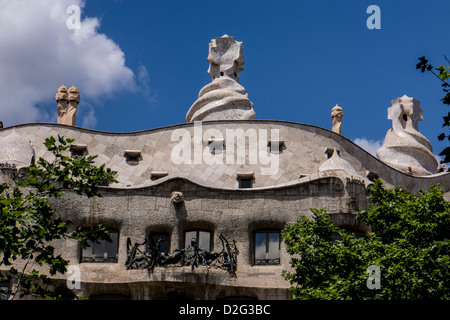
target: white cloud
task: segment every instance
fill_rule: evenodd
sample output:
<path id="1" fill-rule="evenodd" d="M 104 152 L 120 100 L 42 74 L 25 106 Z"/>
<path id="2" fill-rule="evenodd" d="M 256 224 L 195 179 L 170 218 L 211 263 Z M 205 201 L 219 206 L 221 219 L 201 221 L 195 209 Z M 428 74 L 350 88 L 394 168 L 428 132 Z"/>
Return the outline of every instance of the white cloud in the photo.
<path id="1" fill-rule="evenodd" d="M 358 145 L 362 148 L 376 157 L 376 152 L 383 144 L 383 140 L 369 140 L 365 138 L 355 138 L 353 142 Z"/>
<path id="2" fill-rule="evenodd" d="M 133 71 L 125 65 L 125 56 L 119 46 L 106 36 L 97 31 L 100 23 L 97 18 L 83 18 L 79 30 L 70 30 L 66 23 L 71 14 L 66 12 L 69 5 L 78 5 L 82 9 L 85 3 L 81 0 L 0 0 L 0 120 L 7 126 L 26 122 L 53 121 L 56 115 L 47 113 L 37 105 L 55 103 L 54 98 L 57 88 L 63 83 L 67 86 L 74 84 L 79 88 L 81 96 L 80 109 L 84 99 L 97 99 L 109 96 L 121 90 L 135 91 L 137 86 Z M 87 118 L 79 120 L 93 126 L 96 122 L 94 109 L 84 112 Z"/>
<path id="3" fill-rule="evenodd" d="M 81 126 L 81 127 L 85 128 L 89 128 L 92 129 L 96 127 L 97 123 L 96 115 L 95 114 L 95 110 L 91 107 L 89 107 L 89 109 L 85 111 L 85 115 L 82 117 Z M 80 110 L 84 110 L 86 109 L 82 109 Z"/>

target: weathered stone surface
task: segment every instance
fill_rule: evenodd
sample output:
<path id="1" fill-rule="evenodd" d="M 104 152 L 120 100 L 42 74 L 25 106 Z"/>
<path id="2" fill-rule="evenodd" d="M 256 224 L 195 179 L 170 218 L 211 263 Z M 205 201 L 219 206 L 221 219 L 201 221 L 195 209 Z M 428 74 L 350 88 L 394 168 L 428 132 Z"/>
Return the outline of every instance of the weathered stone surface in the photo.
<path id="1" fill-rule="evenodd" d="M 359 189 L 354 187 L 354 182 L 347 182 L 335 177 L 321 177 L 317 174 L 312 181 L 305 181 L 299 185 L 281 187 L 264 191 L 254 189 L 244 190 L 221 190 L 199 186 L 182 179 L 168 180 L 152 187 L 121 190 L 106 187 L 102 191 L 103 197 L 89 199 L 70 192 L 54 202 L 55 210 L 65 218 L 74 222 L 72 229 L 78 226 L 87 227 L 99 223 L 103 223 L 110 227 L 119 229 L 118 263 L 80 263 L 80 245 L 75 241 L 60 241 L 54 246 L 71 264 L 80 267 L 82 288 L 79 292 L 83 298 L 102 293 L 127 294 L 133 299 L 167 299 L 167 287 L 174 296 L 184 296 L 191 299 L 214 299 L 229 296 L 248 296 L 260 299 L 290 299 L 289 284 L 281 275 L 282 270 L 289 269 L 289 256 L 282 241 L 281 245 L 280 264 L 273 266 L 254 266 L 252 260 L 253 240 L 252 236 L 254 231 L 264 229 L 281 229 L 287 224 L 294 224 L 301 216 L 310 215 L 310 208 L 314 206 L 327 209 L 333 215 L 349 214 L 344 223 L 352 223 L 352 218 L 343 199 L 358 199 L 358 194 L 366 196 L 365 188 Z M 170 251 L 184 248 L 184 232 L 196 228 L 210 230 L 212 234 L 212 252 L 219 252 L 224 249 L 220 237 L 221 233 L 236 241 L 238 252 L 236 273 L 235 277 L 230 276 L 229 271 L 201 266 L 194 269 L 190 267 L 155 267 L 152 274 L 145 270 L 127 270 L 127 237 L 141 243 L 152 232 L 168 232 L 170 236 Z M 175 206 L 171 199 L 174 191 L 184 193 L 184 202 Z M 195 289 L 201 285 L 207 292 Z M 68 275 L 56 277 L 64 281 Z"/>

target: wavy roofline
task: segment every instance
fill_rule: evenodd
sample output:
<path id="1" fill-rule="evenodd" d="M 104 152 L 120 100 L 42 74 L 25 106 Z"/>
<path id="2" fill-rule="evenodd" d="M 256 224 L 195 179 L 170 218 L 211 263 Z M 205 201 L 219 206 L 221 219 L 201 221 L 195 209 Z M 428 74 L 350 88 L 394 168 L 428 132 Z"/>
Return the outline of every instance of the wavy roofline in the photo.
<path id="1" fill-rule="evenodd" d="M 335 141 L 342 139 L 363 152 L 374 160 L 399 174 L 413 179 L 428 180 L 444 176 L 450 175 L 450 172 L 442 172 L 426 176 L 411 176 L 383 162 L 348 138 L 332 131 L 332 130 L 321 127 L 315 125 L 284 120 L 256 119 L 251 120 L 220 120 L 198 121 L 207 125 L 233 123 L 232 124 L 240 123 L 245 124 L 267 124 L 288 125 L 298 127 L 302 127 L 311 128 L 327 134 L 334 138 Z M 196 122 L 191 123 L 182 123 L 148 129 L 138 131 L 126 132 L 119 132 L 103 131 L 55 123 L 27 123 L 1 128 L 0 132 L 25 127 L 42 126 L 60 128 L 89 133 L 111 135 L 120 135 L 124 136 L 129 135 L 138 135 L 161 131 L 164 130 L 171 130 L 186 127 L 193 127 Z M 134 187 L 135 188 L 141 188 L 146 187 L 149 185 L 141 186 L 143 185 Z M 123 189 L 130 189 L 130 187 L 123 187 Z M 150 185 L 154 186 L 155 184 Z"/>

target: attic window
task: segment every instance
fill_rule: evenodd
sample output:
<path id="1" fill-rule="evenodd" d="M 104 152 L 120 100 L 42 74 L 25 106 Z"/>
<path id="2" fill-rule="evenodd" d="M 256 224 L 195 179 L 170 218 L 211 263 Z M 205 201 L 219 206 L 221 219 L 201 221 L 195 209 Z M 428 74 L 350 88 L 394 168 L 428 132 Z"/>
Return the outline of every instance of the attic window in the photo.
<path id="1" fill-rule="evenodd" d="M 76 145 L 70 149 L 71 155 L 72 157 L 76 156 L 80 156 L 81 157 L 86 155 L 87 153 L 87 145 L 85 144 L 80 144 Z"/>
<path id="2" fill-rule="evenodd" d="M 150 175 L 150 179 L 152 180 L 156 180 L 168 175 L 168 172 L 166 171 L 152 171 Z"/>
<path id="3" fill-rule="evenodd" d="M 327 159 L 331 158 L 333 154 L 335 149 L 333 148 L 327 148 L 325 151 L 326 156 L 327 154 Z M 336 149 L 337 154 L 340 156 L 340 150 L 338 150 Z"/>
<path id="4" fill-rule="evenodd" d="M 240 188 L 251 188 L 253 187 L 254 179 L 254 174 L 253 172 L 250 172 L 246 173 L 239 173 L 237 174 L 238 186 Z"/>
<path id="5" fill-rule="evenodd" d="M 141 158 L 141 151 L 139 150 L 126 150 L 124 151 L 124 155 L 126 158 L 126 162 L 134 163 L 138 163 Z"/>
<path id="6" fill-rule="evenodd" d="M 283 150 L 286 149 L 286 145 L 285 141 L 273 140 L 269 140 L 268 143 L 268 147 L 270 152 L 273 153 L 277 153 L 275 152 L 282 153 Z"/>
<path id="7" fill-rule="evenodd" d="M 225 150 L 225 140 L 223 139 L 208 139 L 208 146 L 212 154 L 219 154 Z"/>

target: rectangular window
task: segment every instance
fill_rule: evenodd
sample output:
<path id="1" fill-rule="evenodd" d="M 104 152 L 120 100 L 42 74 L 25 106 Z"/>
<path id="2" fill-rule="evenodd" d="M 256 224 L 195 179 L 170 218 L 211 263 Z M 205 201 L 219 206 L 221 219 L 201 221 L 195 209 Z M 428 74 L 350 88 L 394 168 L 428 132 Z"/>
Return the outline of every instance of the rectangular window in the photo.
<path id="1" fill-rule="evenodd" d="M 82 251 L 81 262 L 102 262 L 113 263 L 118 262 L 118 246 L 119 234 L 117 230 L 113 229 L 108 229 L 111 235 L 111 242 L 104 240 L 98 240 L 95 242 L 90 242 L 88 247 L 84 248 Z"/>
<path id="2" fill-rule="evenodd" d="M 253 183 L 255 179 L 254 174 L 253 172 L 247 172 L 245 173 L 237 173 L 236 179 L 237 179 L 239 188 L 251 188 L 253 187 Z"/>
<path id="3" fill-rule="evenodd" d="M 225 149 L 225 141 L 222 139 L 208 139 L 208 146 L 210 150 L 211 153 L 215 155 L 215 154 L 219 154 L 223 152 Z"/>
<path id="4" fill-rule="evenodd" d="M 268 146 L 270 153 L 281 154 L 283 151 L 286 147 L 286 143 L 283 141 L 269 140 L 268 142 Z"/>
<path id="5" fill-rule="evenodd" d="M 78 144 L 80 145 L 75 145 L 74 147 L 70 149 L 71 153 L 72 158 L 73 157 L 77 156 L 81 157 L 86 155 L 87 153 L 87 145 L 83 144 Z"/>
<path id="6" fill-rule="evenodd" d="M 239 188 L 252 188 L 252 179 L 239 179 Z"/>
<path id="7" fill-rule="evenodd" d="M 199 230 L 193 230 L 185 232 L 185 247 L 191 245 L 192 241 L 192 239 L 196 239 L 199 248 L 211 252 L 211 232 L 207 231 Z"/>
<path id="8" fill-rule="evenodd" d="M 270 231 L 258 231 L 254 233 L 254 258 L 253 265 L 280 265 L 280 249 L 281 237 L 279 231 L 272 230 Z"/>
<path id="9" fill-rule="evenodd" d="M 140 150 L 125 150 L 124 153 L 125 159 L 126 157 L 126 162 L 130 164 L 136 164 L 141 160 L 142 156 L 142 154 Z"/>

